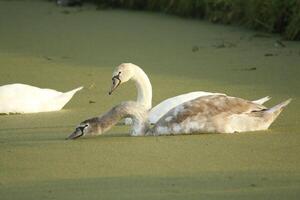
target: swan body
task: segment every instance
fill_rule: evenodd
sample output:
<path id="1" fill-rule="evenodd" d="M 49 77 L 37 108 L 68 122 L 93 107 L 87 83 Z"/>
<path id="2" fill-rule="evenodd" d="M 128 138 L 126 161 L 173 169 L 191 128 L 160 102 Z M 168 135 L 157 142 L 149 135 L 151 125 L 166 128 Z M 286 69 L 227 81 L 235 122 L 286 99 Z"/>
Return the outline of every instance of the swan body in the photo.
<path id="1" fill-rule="evenodd" d="M 163 135 L 188 134 L 195 133 L 230 133 L 251 131 L 266 130 L 278 116 L 284 108 L 290 103 L 290 99 L 279 104 L 269 109 L 260 104 L 239 98 L 222 95 L 208 95 L 181 104 L 170 110 L 162 117 L 158 121 L 153 127 L 150 127 L 148 120 L 148 111 L 146 107 L 136 102 L 124 102 L 114 107 L 102 116 L 89 119 L 82 122 L 77 126 L 75 130 L 67 139 L 75 139 L 82 136 L 99 135 L 108 130 L 120 120 L 126 117 L 131 117 L 133 121 L 131 132 L 130 131 L 131 136 L 135 136 L 154 135 L 152 136 Z M 265 99 L 260 101 L 263 102 Z"/>
<path id="2" fill-rule="evenodd" d="M 76 92 L 82 89 L 82 87 L 63 93 L 55 90 L 49 89 L 43 89 L 29 85 L 16 83 L 17 84 L 12 84 L 0 86 L 0 113 L 6 113 L 4 114 L 15 113 L 32 113 L 43 112 L 56 111 L 61 110 L 64 106 L 73 96 Z"/>
<path id="3" fill-rule="evenodd" d="M 192 100 L 201 97 L 212 95 L 226 95 L 222 93 L 216 93 L 200 91 L 192 92 L 184 94 L 169 98 L 163 101 L 157 105 L 152 109 L 152 87 L 149 79 L 145 72 L 138 66 L 134 64 L 130 63 L 123 63 L 116 68 L 113 73 L 112 78 L 112 84 L 111 89 L 109 93 L 110 94 L 120 85 L 130 80 L 134 80 L 137 90 L 137 102 L 141 104 L 146 107 L 149 111 L 149 118 L 148 116 L 149 123 L 154 124 L 165 114 L 170 110 L 181 104 Z M 265 97 L 258 100 L 253 101 L 253 103 L 262 104 L 270 99 L 270 97 Z M 125 118 L 125 124 L 131 124 L 131 118 Z"/>
<path id="4" fill-rule="evenodd" d="M 159 104 L 153 108 L 151 110 L 149 114 L 149 122 L 154 124 L 165 114 L 170 110 L 180 105 L 180 102 L 187 102 L 198 98 L 201 97 L 217 95 L 227 96 L 226 94 L 218 93 L 213 93 L 207 92 L 200 91 L 196 92 L 192 92 L 174 97 L 167 99 L 163 101 Z M 267 96 L 260 99 L 252 101 L 252 103 L 263 105 L 266 101 L 270 100 L 270 98 L 271 97 Z"/>
<path id="5" fill-rule="evenodd" d="M 277 117 L 283 109 L 283 108 L 289 104 L 291 100 L 288 100 L 270 109 L 268 109 L 263 105 L 239 98 L 222 95 L 210 95 L 208 96 L 200 97 L 182 104 L 172 109 L 162 117 L 159 120 L 154 126 L 149 134 L 158 135 L 183 134 L 188 134 L 197 132 L 212 133 L 231 133 L 264 130 L 268 129 L 271 124 Z"/>

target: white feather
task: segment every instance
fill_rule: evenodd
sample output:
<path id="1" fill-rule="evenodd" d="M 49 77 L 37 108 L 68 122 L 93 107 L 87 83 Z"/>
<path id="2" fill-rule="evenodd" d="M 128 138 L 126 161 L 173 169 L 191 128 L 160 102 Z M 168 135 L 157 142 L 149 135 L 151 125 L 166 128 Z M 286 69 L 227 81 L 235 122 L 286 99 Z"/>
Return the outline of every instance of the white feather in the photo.
<path id="1" fill-rule="evenodd" d="M 16 83 L 17 84 L 12 84 L 0 86 L 0 113 L 7 113 L 5 114 L 14 113 L 32 113 L 43 112 L 56 111 L 61 110 L 68 101 L 72 98 L 75 93 L 84 87 L 80 87 L 65 93 L 60 92 L 52 89 L 43 89 L 36 87 L 28 85 Z"/>

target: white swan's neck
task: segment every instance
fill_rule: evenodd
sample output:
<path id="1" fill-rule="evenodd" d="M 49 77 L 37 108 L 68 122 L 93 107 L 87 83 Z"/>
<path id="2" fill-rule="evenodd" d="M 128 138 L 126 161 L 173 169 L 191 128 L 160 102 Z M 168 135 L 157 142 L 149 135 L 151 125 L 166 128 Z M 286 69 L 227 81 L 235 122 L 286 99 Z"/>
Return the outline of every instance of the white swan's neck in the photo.
<path id="1" fill-rule="evenodd" d="M 149 79 L 145 72 L 140 68 L 137 66 L 135 67 L 134 68 L 134 74 L 132 78 L 131 78 L 135 83 L 137 90 L 137 102 L 141 104 L 147 108 L 148 110 L 152 108 L 152 87 Z"/>

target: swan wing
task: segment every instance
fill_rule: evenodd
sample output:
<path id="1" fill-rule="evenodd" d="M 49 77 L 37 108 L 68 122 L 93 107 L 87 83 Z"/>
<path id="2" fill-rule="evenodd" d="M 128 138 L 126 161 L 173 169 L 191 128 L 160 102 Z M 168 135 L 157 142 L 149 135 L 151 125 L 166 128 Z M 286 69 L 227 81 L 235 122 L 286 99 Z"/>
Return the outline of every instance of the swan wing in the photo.
<path id="1" fill-rule="evenodd" d="M 264 97 L 260 99 L 252 101 L 254 103 L 263 105 L 261 104 L 263 104 L 271 99 L 271 97 L 267 96 L 265 97 Z"/>
<path id="2" fill-rule="evenodd" d="M 192 92 L 184 94 L 169 98 L 163 101 L 150 110 L 149 117 L 149 122 L 153 124 L 154 124 L 165 114 L 173 108 L 185 102 L 190 101 L 197 98 L 212 95 L 227 95 L 219 93 L 215 93 L 200 91 L 196 91 L 198 92 Z"/>
<path id="3" fill-rule="evenodd" d="M 257 104 L 250 101 L 235 97 L 231 97 L 223 95 L 211 95 L 204 97 L 200 97 L 196 99 L 182 104 L 176 107 L 171 110 L 158 121 L 161 122 L 168 117 L 170 116 L 174 117 L 168 122 L 175 123 L 180 123 L 188 118 L 201 114 L 201 115 L 207 117 L 205 118 L 210 118 L 214 116 L 218 115 L 222 113 L 235 114 L 243 114 L 262 110 L 267 108 L 262 105 Z"/>
<path id="4" fill-rule="evenodd" d="M 269 109 L 268 109 L 262 105 L 246 100 L 239 98 L 220 95 L 211 95 L 213 96 L 201 97 L 196 99 L 182 104 L 172 109 L 157 122 L 149 132 L 149 134 L 160 135 L 179 134 L 199 132 L 207 132 L 230 133 L 250 131 L 265 130 L 273 123 L 283 109 L 285 107 L 290 103 L 291 99 L 289 99 Z"/>

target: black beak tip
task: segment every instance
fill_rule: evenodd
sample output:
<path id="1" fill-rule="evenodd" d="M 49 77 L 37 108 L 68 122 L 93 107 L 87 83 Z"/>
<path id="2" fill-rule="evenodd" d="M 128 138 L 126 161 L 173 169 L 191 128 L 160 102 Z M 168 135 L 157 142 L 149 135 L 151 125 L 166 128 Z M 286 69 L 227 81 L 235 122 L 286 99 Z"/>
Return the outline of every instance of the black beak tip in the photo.
<path id="1" fill-rule="evenodd" d="M 66 140 L 72 140 L 77 138 L 73 136 L 75 135 L 73 134 L 69 135 L 69 136 L 64 139 Z"/>
<path id="2" fill-rule="evenodd" d="M 113 93 L 111 92 L 107 93 L 110 95 Z"/>

